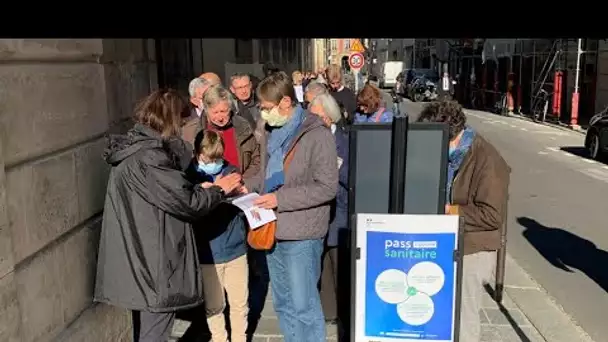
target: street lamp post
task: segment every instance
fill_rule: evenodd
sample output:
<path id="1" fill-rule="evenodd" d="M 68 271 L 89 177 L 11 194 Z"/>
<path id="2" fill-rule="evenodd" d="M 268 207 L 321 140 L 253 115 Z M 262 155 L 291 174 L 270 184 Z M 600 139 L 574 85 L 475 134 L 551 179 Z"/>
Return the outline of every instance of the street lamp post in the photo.
<path id="1" fill-rule="evenodd" d="M 575 82 L 574 91 L 572 95 L 571 108 L 571 119 L 570 126 L 573 128 L 579 128 L 578 121 L 579 99 L 579 85 L 580 67 L 581 57 L 584 51 L 582 49 L 582 39 L 578 39 L 577 59 L 576 66 Z"/>

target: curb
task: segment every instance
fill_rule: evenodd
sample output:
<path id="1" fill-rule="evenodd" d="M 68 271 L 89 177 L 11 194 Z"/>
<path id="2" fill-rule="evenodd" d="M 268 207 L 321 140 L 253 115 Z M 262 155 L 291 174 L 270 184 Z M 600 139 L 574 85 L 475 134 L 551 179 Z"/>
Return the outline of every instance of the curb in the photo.
<path id="1" fill-rule="evenodd" d="M 570 342 L 574 341 L 585 342 L 595 342 L 570 315 L 566 313 L 562 306 L 558 304 L 554 298 L 539 284 L 507 253 L 506 264 L 506 270 L 505 290 L 513 302 L 526 317 L 530 321 L 532 325 L 547 342 Z"/>
<path id="2" fill-rule="evenodd" d="M 580 128 L 573 128 L 563 124 L 552 123 L 535 121 L 523 115 L 517 114 L 507 114 L 506 117 L 510 117 L 530 122 L 546 126 L 551 127 L 565 131 L 573 132 L 578 133 L 584 135 L 588 132 L 584 129 Z M 497 115 L 499 114 L 494 114 Z"/>

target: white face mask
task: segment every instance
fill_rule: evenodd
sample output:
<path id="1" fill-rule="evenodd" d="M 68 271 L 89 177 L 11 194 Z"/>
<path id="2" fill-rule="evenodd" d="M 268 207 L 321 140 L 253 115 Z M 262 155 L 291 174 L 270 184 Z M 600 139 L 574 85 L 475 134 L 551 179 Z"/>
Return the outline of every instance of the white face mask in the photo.
<path id="1" fill-rule="evenodd" d="M 274 107 L 273 109 L 269 110 L 261 110 L 261 118 L 267 122 L 269 126 L 276 127 L 281 127 L 286 124 L 289 119 L 289 116 L 285 116 L 281 115 L 278 109 L 278 107 Z"/>

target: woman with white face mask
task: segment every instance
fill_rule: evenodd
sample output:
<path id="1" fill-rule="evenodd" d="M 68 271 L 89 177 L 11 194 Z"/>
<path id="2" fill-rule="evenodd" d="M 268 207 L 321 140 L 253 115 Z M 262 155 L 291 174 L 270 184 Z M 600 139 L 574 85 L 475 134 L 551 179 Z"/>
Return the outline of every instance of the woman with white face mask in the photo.
<path id="1" fill-rule="evenodd" d="M 266 253 L 274 306 L 286 342 L 318 342 L 326 340 L 325 322 L 317 286 L 321 272 L 321 258 L 323 250 L 323 241 L 328 231 L 330 215 L 330 204 L 336 195 L 338 184 L 338 170 L 335 140 L 330 131 L 319 116 L 310 114 L 298 105 L 293 85 L 288 75 L 283 72 L 278 72 L 261 81 L 257 89 L 261 111 L 260 130 L 261 168 L 257 178 L 244 181 L 250 191 L 260 192 L 261 196 L 255 203 L 258 207 L 275 210 L 278 217 L 273 248 Z"/>
<path id="2" fill-rule="evenodd" d="M 339 173 L 339 184 L 336 198 L 332 203 L 329 232 L 326 237 L 323 259 L 320 292 L 322 305 L 326 321 L 331 324 L 339 324 L 347 319 L 345 310 L 350 308 L 344 303 L 349 303 L 348 291 L 339 291 L 338 289 L 349 289 L 349 278 L 344 276 L 350 264 L 348 240 L 349 242 L 348 219 L 348 178 L 349 156 L 349 136 L 345 127 L 341 109 L 334 97 L 328 93 L 323 93 L 313 98 L 310 104 L 310 112 L 321 117 L 325 124 L 332 132 L 335 138 L 337 153 L 337 161 Z"/>

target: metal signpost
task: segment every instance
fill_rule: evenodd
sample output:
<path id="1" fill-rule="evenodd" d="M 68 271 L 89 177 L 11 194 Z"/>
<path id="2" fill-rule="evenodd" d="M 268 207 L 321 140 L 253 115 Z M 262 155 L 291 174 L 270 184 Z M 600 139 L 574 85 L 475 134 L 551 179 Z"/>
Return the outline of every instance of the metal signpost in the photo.
<path id="1" fill-rule="evenodd" d="M 363 54 L 365 49 L 359 40 L 355 40 L 351 46 L 351 52 L 348 60 L 349 64 L 355 78 L 355 92 L 358 92 L 361 86 L 360 84 L 359 73 L 361 69 L 365 64 L 365 58 Z"/>
<path id="2" fill-rule="evenodd" d="M 383 214 L 357 214 L 355 218 L 356 226 L 356 243 L 358 254 L 355 267 L 355 320 L 354 342 L 412 342 L 416 341 L 453 342 L 458 341 L 461 273 L 461 259 L 463 227 L 457 215 L 405 215 Z"/>
<path id="3" fill-rule="evenodd" d="M 350 54 L 348 61 L 351 69 L 355 78 L 355 92 L 358 92 L 360 87 L 359 72 L 362 67 L 363 67 L 365 59 L 362 53 L 358 52 L 355 52 Z"/>

